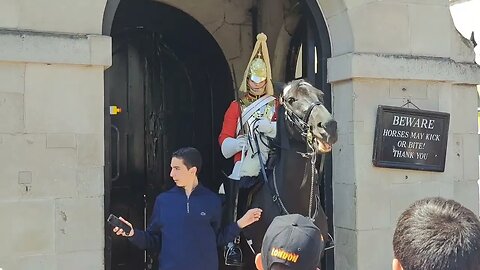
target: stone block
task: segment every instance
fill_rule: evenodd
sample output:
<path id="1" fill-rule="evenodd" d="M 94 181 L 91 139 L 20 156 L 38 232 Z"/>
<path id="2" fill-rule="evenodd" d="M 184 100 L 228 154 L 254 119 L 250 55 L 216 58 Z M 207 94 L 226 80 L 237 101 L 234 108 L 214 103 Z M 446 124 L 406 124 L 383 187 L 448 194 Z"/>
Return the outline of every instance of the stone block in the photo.
<path id="1" fill-rule="evenodd" d="M 356 182 L 358 186 L 367 187 L 372 186 L 384 189 L 391 184 L 414 183 L 418 181 L 426 182 L 427 181 L 433 181 L 434 176 L 431 172 L 427 172 L 410 170 L 405 170 L 381 167 L 374 166 L 372 160 L 373 151 L 374 151 L 373 145 L 356 145 L 355 148 L 355 171 Z"/>
<path id="2" fill-rule="evenodd" d="M 327 74 L 327 81 L 333 84 L 332 91 L 336 84 L 333 83 L 349 81 L 353 78 L 353 63 L 352 63 L 354 56 L 353 54 L 345 54 L 337 56 L 327 59 L 327 68 L 329 71 Z"/>
<path id="3" fill-rule="evenodd" d="M 362 231 L 357 232 L 357 248 L 358 264 L 357 268 L 352 269 L 391 269 L 391 266 L 393 257 L 392 238 L 393 234 L 392 229 L 388 228 L 389 229 L 382 229 Z"/>
<path id="4" fill-rule="evenodd" d="M 335 226 L 335 269 L 361 269 L 357 267 L 358 260 L 357 243 L 357 236 L 358 232 L 354 230 L 346 229 Z"/>
<path id="5" fill-rule="evenodd" d="M 442 57 L 450 57 L 451 46 L 450 42 L 451 36 L 454 32 L 452 21 L 449 9 L 447 6 L 417 5 L 409 5 L 409 12 L 408 16 L 409 20 L 409 29 L 411 37 L 411 52 L 415 55 L 420 55 Z M 444 29 L 444 31 L 435 31 L 432 29 Z M 435 47 L 431 45 L 435 43 Z"/>
<path id="6" fill-rule="evenodd" d="M 56 270 L 55 257 L 54 255 L 47 255 L 43 254 L 41 255 L 28 256 L 16 257 L 12 258 L 13 265 L 9 266 L 6 266 L 2 269 L 6 270 L 8 269 L 25 270 Z M 2 267 L 0 263 L 0 268 Z"/>
<path id="7" fill-rule="evenodd" d="M 356 200 L 357 216 L 356 229 L 361 230 L 384 229 L 391 227 L 390 212 L 390 200 L 391 196 L 390 191 L 390 187 L 381 184 L 379 185 L 361 185 L 357 187 L 356 194 Z"/>
<path id="8" fill-rule="evenodd" d="M 437 6 L 441 6 L 448 7 L 449 5 L 449 1 L 430 0 L 420 0 L 422 1 L 416 0 L 382 0 L 386 2 L 404 3 L 414 5 L 420 5 Z"/>
<path id="9" fill-rule="evenodd" d="M 349 9 L 354 9 L 361 6 L 365 6 L 368 5 L 373 2 L 376 2 L 376 0 L 344 0 L 341 2 L 344 2 L 345 6 Z"/>
<path id="10" fill-rule="evenodd" d="M 181 10 L 193 17 L 198 21 L 211 33 L 216 29 L 221 26 L 224 22 L 224 17 L 225 13 L 223 0 L 215 0 L 193 1 L 164 0 L 163 3 L 168 4 Z"/>
<path id="11" fill-rule="evenodd" d="M 351 169 L 355 167 L 354 152 L 355 150 L 353 146 L 348 144 L 343 143 L 344 135 L 340 135 L 338 141 L 333 148 L 333 156 L 332 154 L 333 162 L 333 180 L 335 183 L 354 184 L 356 180 L 354 170 Z"/>
<path id="12" fill-rule="evenodd" d="M 479 134 L 464 134 L 463 137 L 463 180 L 468 181 L 475 181 L 479 179 Z"/>
<path id="13" fill-rule="evenodd" d="M 76 148 L 76 145 L 75 134 L 69 133 L 71 134 L 47 134 L 47 148 Z"/>
<path id="14" fill-rule="evenodd" d="M 0 93 L 0 115 L 2 115 L 2 121 L 0 121 L 0 133 L 19 133 L 24 131 L 24 98 L 23 94 L 13 93 Z"/>
<path id="15" fill-rule="evenodd" d="M 360 6 L 356 8 L 346 10 L 350 15 L 350 21 L 354 38 L 355 51 L 368 52 L 377 52 L 397 54 L 410 54 L 409 8 L 406 4 L 381 1 Z"/>
<path id="16" fill-rule="evenodd" d="M 94 167 L 104 166 L 104 140 L 102 134 L 80 134 L 76 136 L 77 144 L 77 154 L 78 162 L 79 166 Z"/>
<path id="17" fill-rule="evenodd" d="M 250 13 L 250 9 L 252 8 L 253 4 L 253 0 L 246 0 L 244 1 L 224 1 L 223 5 L 224 9 L 225 22 L 229 24 L 251 24 L 252 20 Z M 279 5 L 277 1 L 276 5 Z M 273 5 L 272 8 L 276 8 Z"/>
<path id="18" fill-rule="evenodd" d="M 105 268 L 104 261 L 104 251 L 102 248 L 97 250 L 85 251 L 69 253 L 65 254 L 61 254 L 57 256 L 56 268 L 59 269 L 77 270 L 92 269 L 96 269 L 100 270 Z"/>
<path id="19" fill-rule="evenodd" d="M 353 78 L 392 79 L 402 79 L 432 81 L 453 82 L 456 84 L 465 84 L 476 85 L 480 80 L 480 68 L 478 65 L 469 63 L 455 63 L 450 58 L 430 57 L 422 57 L 409 55 L 391 54 L 365 53 L 350 53 L 333 57 L 328 60 L 328 65 L 329 69 L 328 80 L 331 83 Z"/>
<path id="20" fill-rule="evenodd" d="M 455 134 L 449 133 L 449 136 L 447 144 L 447 152 L 445 164 L 445 171 L 443 177 L 451 179 L 453 181 L 459 181 L 464 179 L 464 172 L 463 168 L 464 158 L 464 147 L 463 136 Z"/>
<path id="21" fill-rule="evenodd" d="M 450 113 L 452 111 L 452 107 L 457 105 L 458 104 L 453 104 L 453 97 L 452 84 L 448 83 L 441 83 L 440 85 L 438 84 L 435 85 L 440 87 L 436 88 L 432 85 L 431 90 L 429 88 L 429 92 L 437 90 L 438 94 L 438 100 L 439 106 L 438 110 L 442 112 L 446 112 Z"/>
<path id="22" fill-rule="evenodd" d="M 51 227 L 55 229 L 55 238 L 56 254 L 62 254 L 80 251 L 87 251 L 100 250 L 104 248 L 104 216 L 103 197 L 96 198 L 66 199 L 57 199 L 55 202 L 55 216 L 51 219 L 55 221 L 55 225 Z"/>
<path id="23" fill-rule="evenodd" d="M 112 42 L 111 37 L 102 36 L 98 35 L 87 35 L 87 39 L 90 46 L 90 63 L 104 63 L 106 69 L 112 65 Z"/>
<path id="24" fill-rule="evenodd" d="M 320 5 L 322 8 L 323 14 L 327 20 L 334 16 L 346 11 L 347 8 L 344 1 L 333 1 L 323 0 L 319 0 Z"/>
<path id="25" fill-rule="evenodd" d="M 7 62 L 41 63 L 56 64 L 71 64 L 101 66 L 102 68 L 111 64 L 111 54 L 98 57 L 98 54 L 110 51 L 110 37 L 97 35 L 95 39 L 104 39 L 107 41 L 91 44 L 90 35 L 86 35 L 44 32 L 38 32 L 4 29 L 0 29 L 0 41 L 2 44 L 2 49 L 0 52 L 0 61 Z M 99 59 L 106 62 L 91 62 L 99 60 Z M 99 52 L 91 51 L 98 49 Z"/>
<path id="26" fill-rule="evenodd" d="M 473 181 L 454 182 L 454 194 L 453 198 L 460 203 L 472 211 L 478 216 L 479 212 L 479 185 L 477 180 Z"/>
<path id="27" fill-rule="evenodd" d="M 0 172 L 2 176 L 2 181 L 0 181 L 0 197 L 3 199 L 28 199 L 54 197 L 69 197 L 75 195 L 75 169 L 77 165 L 76 154 L 75 150 L 67 148 L 46 149 L 46 142 L 45 135 L 3 135 L 4 143 L 0 145 L 0 162 L 5 165 L 4 169 Z M 19 183 L 19 172 L 31 172 L 30 184 L 26 183 Z"/>
<path id="28" fill-rule="evenodd" d="M 3 0 L 1 3 L 2 8 L 0 10 L 0 25 L 4 28 L 18 28 L 20 17 L 20 7 L 17 0 Z"/>
<path id="29" fill-rule="evenodd" d="M 253 42 L 256 41 L 256 36 L 252 32 L 251 26 L 249 25 L 240 25 L 240 39 L 241 45 L 240 49 L 241 53 L 240 57 L 245 60 L 245 62 L 244 66 L 241 70 L 242 74 L 239 78 L 243 78 L 243 73 L 245 70 L 246 65 L 248 62 L 251 56 L 254 44 Z M 270 56 L 270 58 L 272 53 L 269 49 Z M 271 63 L 274 64 L 276 63 Z"/>
<path id="30" fill-rule="evenodd" d="M 25 109 L 25 119 L 27 132 L 38 133 L 103 133 L 103 127 L 104 110 L 103 89 L 103 68 L 97 67 L 63 66 L 55 65 L 27 64 L 26 77 L 25 102 L 28 106 Z"/>
<path id="31" fill-rule="evenodd" d="M 359 146 L 362 145 L 367 145 L 373 147 L 375 132 L 375 128 L 370 126 L 371 127 L 365 128 L 364 121 L 355 121 L 354 124 L 354 132 L 355 136 L 354 140 L 354 144 Z"/>
<path id="32" fill-rule="evenodd" d="M 478 95 L 477 91 L 476 86 L 472 85 L 452 85 L 451 91 L 450 95 L 452 100 L 450 110 L 447 112 L 450 112 L 450 124 L 449 131 L 453 133 L 459 133 L 478 134 L 478 115 L 477 111 L 478 107 Z"/>
<path id="33" fill-rule="evenodd" d="M 344 133 L 342 134 L 351 133 L 354 131 L 345 128 L 346 123 L 353 121 L 353 104 L 355 97 L 353 90 L 353 85 L 351 81 L 342 81 L 336 83 L 332 85 L 333 103 L 333 115 L 338 124 L 338 133 Z"/>
<path id="34" fill-rule="evenodd" d="M 241 44 L 242 46 L 241 40 L 240 25 L 224 24 L 222 26 L 214 31 L 213 35 L 217 42 L 221 47 L 224 54 L 227 59 L 231 59 L 235 58 L 240 57 L 241 51 Z M 240 70 L 245 70 L 245 67 Z"/>
<path id="35" fill-rule="evenodd" d="M 35 172 L 29 164 L 33 159 L 43 161 L 44 159 L 38 156 L 34 158 L 32 157 L 32 153 L 40 153 L 45 147 L 45 143 L 44 136 L 40 135 L 8 135 L 4 134 L 2 137 L 3 142 L 0 146 L 0 164 L 2 164 L 2 169 L 0 172 L 1 177 L 0 186 L 0 201 L 15 200 L 20 198 L 20 194 L 18 189 L 19 185 L 19 172 L 28 171 L 32 172 L 32 182 L 34 182 L 36 177 Z"/>
<path id="36" fill-rule="evenodd" d="M 105 0 L 98 1 L 94 0 L 77 1 L 69 0 L 57 0 L 39 1 L 19 0 L 15 2 L 19 10 L 18 28 L 25 29 L 30 29 L 38 31 L 68 32 L 71 33 L 92 33 L 101 34 L 103 13 L 106 2 Z M 49 13 L 49 16 L 44 15 Z"/>
<path id="37" fill-rule="evenodd" d="M 79 168 L 77 171 L 76 185 L 78 194 L 81 197 L 99 197 L 104 195 L 104 167 L 97 167 L 95 168 Z"/>
<path id="38" fill-rule="evenodd" d="M 0 223 L 0 227 L 1 231 L 6 232 L 2 237 L 0 244 L 0 252 L 4 257 L 17 256 L 24 256 L 42 254 L 49 254 L 53 253 L 55 249 L 54 234 L 54 204 L 52 200 L 33 200 L 29 201 L 20 201 L 0 202 L 0 212 L 4 217 Z"/>
<path id="39" fill-rule="evenodd" d="M 451 46 L 451 54 L 452 60 L 456 61 L 457 62 L 471 63 L 475 62 L 476 57 L 475 56 L 479 54 L 475 52 L 472 42 L 468 39 L 462 36 L 459 32 L 455 31 L 452 35 Z M 479 47 L 474 47 L 477 48 Z M 478 59 L 477 62 L 478 64 Z"/>
<path id="40" fill-rule="evenodd" d="M 25 64 L 20 63 L 2 62 L 0 65 L 0 82 L 2 82 L 0 85 L 0 92 L 14 93 L 23 94 L 25 85 Z M 2 10 L 3 12 L 3 7 Z M 1 21 L 1 16 L 0 19 Z"/>
<path id="41" fill-rule="evenodd" d="M 389 104 L 389 80 L 376 80 L 354 79 L 353 84 L 354 89 L 353 116 L 354 121 L 363 121 L 363 125 L 366 130 L 374 130 L 376 121 L 377 109 L 379 105 Z"/>
<path id="42" fill-rule="evenodd" d="M 327 18 L 327 23 L 330 30 L 331 39 L 332 47 L 332 56 L 334 57 L 343 55 L 347 53 L 353 52 L 355 49 L 355 42 L 351 23 L 348 12 L 344 10 L 330 17 Z M 333 3 L 341 3 L 341 1 L 326 1 Z M 334 70 L 337 72 L 340 70 Z M 329 69 L 329 73 L 331 72 Z"/>
<path id="43" fill-rule="evenodd" d="M 427 99 L 427 81 L 399 80 L 391 80 L 390 83 L 390 88 L 389 90 L 390 94 L 390 98 L 397 99 L 408 99 L 412 100 L 417 99 Z"/>
<path id="44" fill-rule="evenodd" d="M 354 230 L 357 226 L 357 208 L 358 210 L 357 197 L 356 193 L 358 188 L 353 184 L 345 184 L 335 183 L 333 191 L 334 193 L 334 222 L 335 226 L 340 227 L 345 229 L 349 229 Z"/>
<path id="45" fill-rule="evenodd" d="M 396 169 L 381 167 L 375 167 L 372 162 L 372 158 L 371 154 L 373 150 L 373 146 L 366 145 L 364 146 L 357 146 L 355 150 L 356 155 L 355 160 L 355 165 L 357 169 L 355 171 L 356 179 L 356 183 L 363 188 L 368 187 L 374 187 L 386 190 L 387 187 L 392 184 L 415 183 L 418 181 L 425 182 L 433 181 L 434 177 L 432 173 L 428 172 Z"/>

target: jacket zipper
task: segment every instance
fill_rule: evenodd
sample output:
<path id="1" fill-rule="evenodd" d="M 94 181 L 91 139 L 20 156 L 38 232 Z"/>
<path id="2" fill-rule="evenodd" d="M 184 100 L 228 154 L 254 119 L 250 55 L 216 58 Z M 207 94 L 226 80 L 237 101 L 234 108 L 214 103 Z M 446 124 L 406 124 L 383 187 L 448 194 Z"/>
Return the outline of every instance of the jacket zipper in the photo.
<path id="1" fill-rule="evenodd" d="M 190 196 L 185 196 L 187 197 L 187 201 L 186 206 L 187 214 L 188 214 L 190 213 L 189 200 L 190 197 L 195 190 L 197 186 L 193 188 L 191 194 L 190 192 Z"/>

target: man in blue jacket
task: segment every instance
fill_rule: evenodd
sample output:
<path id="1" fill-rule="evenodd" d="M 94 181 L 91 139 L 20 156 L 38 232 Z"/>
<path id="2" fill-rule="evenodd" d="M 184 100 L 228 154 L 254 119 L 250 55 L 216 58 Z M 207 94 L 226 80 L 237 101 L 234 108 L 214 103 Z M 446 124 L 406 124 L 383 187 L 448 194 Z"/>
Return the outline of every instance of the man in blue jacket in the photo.
<path id="1" fill-rule="evenodd" d="M 219 196 L 198 183 L 198 176 L 202 163 L 201 155 L 197 149 L 188 147 L 180 149 L 173 153 L 171 161 L 171 176 L 175 182 L 176 186 L 169 190 L 160 194 L 156 199 L 150 224 L 145 231 L 134 229 L 129 222 L 120 217 L 121 220 L 132 228 L 128 235 L 121 229 L 116 226 L 113 230 L 116 234 L 127 237 L 133 244 L 142 249 L 155 249 L 160 250 L 159 261 L 159 270 L 213 270 L 218 269 L 217 245 L 222 245 L 233 240 L 239 233 L 241 229 L 260 219 L 262 210 L 258 208 L 250 209 L 241 219 L 221 229 L 221 202 Z"/>

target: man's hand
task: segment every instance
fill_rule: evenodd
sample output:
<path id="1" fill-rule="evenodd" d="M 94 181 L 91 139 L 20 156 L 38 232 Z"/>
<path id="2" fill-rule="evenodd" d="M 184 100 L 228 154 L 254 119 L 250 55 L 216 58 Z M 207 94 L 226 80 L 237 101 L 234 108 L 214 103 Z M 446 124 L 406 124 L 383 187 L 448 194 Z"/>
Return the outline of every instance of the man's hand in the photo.
<path id="1" fill-rule="evenodd" d="M 263 209 L 258 208 L 254 208 L 247 211 L 244 216 L 237 221 L 237 225 L 242 229 L 257 221 L 261 218 L 262 210 Z"/>
<path id="2" fill-rule="evenodd" d="M 118 227 L 114 227 L 113 230 L 117 235 L 127 237 L 132 237 L 134 234 L 134 230 L 132 225 L 126 220 L 121 217 L 119 217 L 120 220 L 129 226 L 130 226 L 131 229 L 129 234 L 127 235 L 122 229 Z"/>
<path id="3" fill-rule="evenodd" d="M 247 137 L 243 135 L 240 135 L 235 139 L 237 143 L 237 152 L 242 151 L 242 149 L 247 143 Z"/>

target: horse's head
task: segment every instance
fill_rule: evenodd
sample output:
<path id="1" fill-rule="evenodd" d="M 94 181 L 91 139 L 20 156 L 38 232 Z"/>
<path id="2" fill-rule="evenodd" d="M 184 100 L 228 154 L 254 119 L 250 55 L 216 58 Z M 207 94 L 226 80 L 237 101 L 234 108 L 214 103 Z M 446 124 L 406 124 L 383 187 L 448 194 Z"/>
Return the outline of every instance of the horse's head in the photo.
<path id="1" fill-rule="evenodd" d="M 300 133 L 305 140 L 310 142 L 318 153 L 326 153 L 331 151 L 333 145 L 337 140 L 337 123 L 329 111 L 325 108 L 323 98 L 324 93 L 310 84 L 301 79 L 292 81 L 283 86 L 282 97 L 283 105 L 286 112 L 286 116 L 289 121 Z"/>

